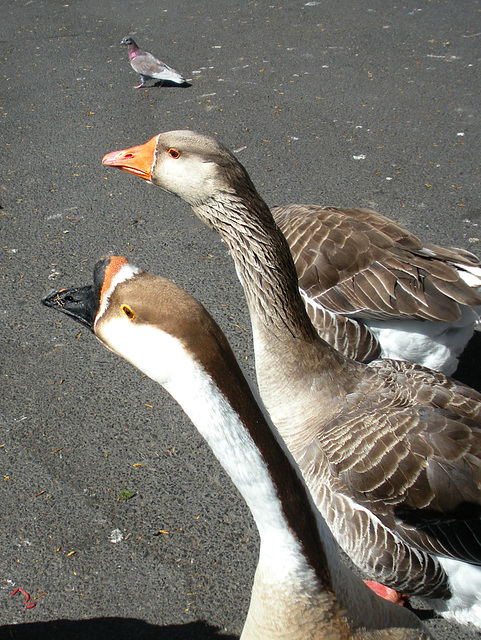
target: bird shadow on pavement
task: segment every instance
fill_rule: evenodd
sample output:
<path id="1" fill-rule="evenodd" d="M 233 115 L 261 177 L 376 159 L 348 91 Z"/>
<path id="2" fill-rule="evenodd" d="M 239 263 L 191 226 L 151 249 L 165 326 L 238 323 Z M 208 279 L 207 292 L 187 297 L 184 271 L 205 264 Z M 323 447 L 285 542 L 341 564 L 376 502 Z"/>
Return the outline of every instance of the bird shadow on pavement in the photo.
<path id="1" fill-rule="evenodd" d="M 481 332 L 476 331 L 462 354 L 459 361 L 459 365 L 453 376 L 453 378 L 473 388 L 481 393 Z"/>
<path id="2" fill-rule="evenodd" d="M 161 79 L 151 85 L 151 89 L 153 87 L 173 87 L 185 89 L 186 88 L 192 87 L 192 84 L 187 81 L 181 84 L 168 80 L 163 80 Z"/>
<path id="3" fill-rule="evenodd" d="M 218 628 L 203 621 L 197 621 L 184 624 L 167 625 L 163 626 L 153 625 L 138 619 L 115 617 L 98 618 L 75 620 L 67 619 L 0 626 L 0 640 L 38 640 L 43 637 L 52 640 L 173 640 L 238 640 L 237 636 L 222 634 Z"/>

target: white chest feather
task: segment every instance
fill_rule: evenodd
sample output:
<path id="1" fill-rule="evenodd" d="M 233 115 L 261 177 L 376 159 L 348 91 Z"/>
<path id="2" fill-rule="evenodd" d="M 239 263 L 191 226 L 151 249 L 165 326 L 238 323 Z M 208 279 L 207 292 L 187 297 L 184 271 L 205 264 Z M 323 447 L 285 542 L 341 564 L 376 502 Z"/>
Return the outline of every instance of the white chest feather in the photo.
<path id="1" fill-rule="evenodd" d="M 299 546 L 286 523 L 280 502 L 265 463 L 240 418 L 203 368 L 183 346 L 179 340 L 155 327 L 146 325 L 136 326 L 120 318 L 116 318 L 103 325 L 101 339 L 113 350 L 166 389 L 180 405 L 206 440 L 216 456 L 248 504 L 258 527 L 266 554 L 276 566 L 275 557 L 284 557 L 283 571 L 290 571 L 285 561 L 289 556 L 294 564 L 299 553 Z"/>

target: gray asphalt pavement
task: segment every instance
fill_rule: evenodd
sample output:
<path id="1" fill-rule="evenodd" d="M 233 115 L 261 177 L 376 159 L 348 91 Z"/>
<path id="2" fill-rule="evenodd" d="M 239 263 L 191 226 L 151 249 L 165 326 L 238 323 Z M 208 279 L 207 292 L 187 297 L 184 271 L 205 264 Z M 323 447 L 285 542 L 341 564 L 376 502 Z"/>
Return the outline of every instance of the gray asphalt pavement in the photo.
<path id="1" fill-rule="evenodd" d="M 236 637 L 243 626 L 257 553 L 257 533 L 249 513 L 206 445 L 172 400 L 130 366 L 107 352 L 85 329 L 41 306 L 40 299 L 49 289 L 89 284 L 95 260 L 109 252 L 124 255 L 140 266 L 171 278 L 201 300 L 218 320 L 247 370 L 253 372 L 252 342 L 245 302 L 229 256 L 219 237 L 202 226 L 183 203 L 133 177 L 100 165 L 104 153 L 143 142 L 162 130 L 193 128 L 215 136 L 237 153 L 269 205 L 302 202 L 375 208 L 432 242 L 460 246 L 481 254 L 479 187 L 481 2 L 473 0 L 438 0 L 394 3 L 383 0 L 260 1 L 206 0 L 110 0 L 3 0 L 0 21 L 1 72 L 0 279 L 1 364 L 0 453 L 0 639 L 123 639 Z M 138 81 L 119 42 L 127 34 L 183 74 L 192 86 L 132 89 Z M 440 640 L 481 638 L 481 634 L 437 619 L 426 623 Z M 459 376 L 479 386 L 479 344 L 473 342 Z M 9 596 L 18 587 L 28 592 L 36 606 L 27 610 L 21 593 Z M 118 500 L 124 488 L 135 495 L 128 500 Z"/>

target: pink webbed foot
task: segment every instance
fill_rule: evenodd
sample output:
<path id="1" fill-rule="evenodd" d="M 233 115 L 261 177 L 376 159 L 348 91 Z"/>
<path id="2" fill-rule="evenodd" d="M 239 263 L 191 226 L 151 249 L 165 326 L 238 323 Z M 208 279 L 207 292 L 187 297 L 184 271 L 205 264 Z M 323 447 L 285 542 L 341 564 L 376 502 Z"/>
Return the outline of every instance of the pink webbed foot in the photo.
<path id="1" fill-rule="evenodd" d="M 366 585 L 380 597 L 393 603 L 402 606 L 407 602 L 408 596 L 402 594 L 388 587 L 374 581 L 364 581 Z"/>

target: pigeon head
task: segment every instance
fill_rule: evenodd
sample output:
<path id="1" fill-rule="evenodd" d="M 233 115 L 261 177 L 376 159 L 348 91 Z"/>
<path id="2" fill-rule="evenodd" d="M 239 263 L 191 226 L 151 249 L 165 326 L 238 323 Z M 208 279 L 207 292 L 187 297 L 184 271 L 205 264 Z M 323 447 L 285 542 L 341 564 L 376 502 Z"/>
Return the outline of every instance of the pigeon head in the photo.
<path id="1" fill-rule="evenodd" d="M 135 45 L 135 43 L 133 39 L 129 36 L 124 38 L 123 39 L 120 43 L 122 45 Z"/>

